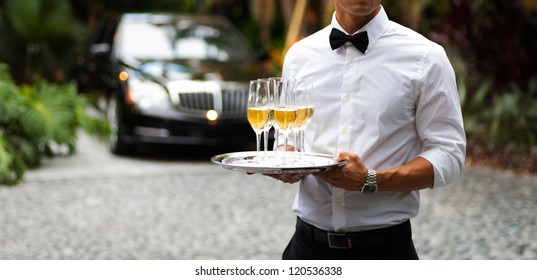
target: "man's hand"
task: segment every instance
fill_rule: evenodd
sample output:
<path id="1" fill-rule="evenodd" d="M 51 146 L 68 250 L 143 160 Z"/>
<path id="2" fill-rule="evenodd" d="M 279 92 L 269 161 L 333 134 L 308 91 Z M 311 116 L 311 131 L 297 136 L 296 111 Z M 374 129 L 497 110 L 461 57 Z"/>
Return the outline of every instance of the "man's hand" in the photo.
<path id="1" fill-rule="evenodd" d="M 282 182 L 291 184 L 295 183 L 299 181 L 305 176 L 308 174 L 298 174 L 294 173 L 292 174 L 263 174 L 263 175 L 271 177 Z M 287 150 L 287 152 L 292 152 L 296 149 L 295 148 L 294 146 L 288 145 Z M 281 153 L 283 153 L 284 147 L 283 145 L 279 145 L 276 150 L 277 150 Z"/>
<path id="2" fill-rule="evenodd" d="M 297 182 L 301 180 L 303 177 L 307 175 L 308 174 L 299 174 L 296 173 L 292 174 L 262 174 L 268 176 L 283 182 L 286 183 L 292 184 Z"/>
<path id="3" fill-rule="evenodd" d="M 355 154 L 348 152 L 341 152 L 335 160 L 338 161 L 348 160 L 347 164 L 339 168 L 337 168 L 324 172 L 314 173 L 315 176 L 329 183 L 335 187 L 342 188 L 346 190 L 353 191 L 361 191 L 361 188 L 365 182 L 367 175 L 367 169 L 359 156 Z"/>

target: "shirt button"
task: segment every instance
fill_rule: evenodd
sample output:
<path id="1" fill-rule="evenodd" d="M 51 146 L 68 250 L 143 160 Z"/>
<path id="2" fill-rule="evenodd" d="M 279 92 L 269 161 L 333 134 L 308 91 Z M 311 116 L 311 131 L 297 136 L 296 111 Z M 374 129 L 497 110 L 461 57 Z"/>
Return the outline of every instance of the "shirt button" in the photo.
<path id="1" fill-rule="evenodd" d="M 341 200 L 343 199 L 337 198 L 335 201 L 336 205 L 341 205 L 343 201 Z"/>
<path id="2" fill-rule="evenodd" d="M 346 102 L 350 101 L 351 98 L 349 94 L 346 94 L 344 97 L 344 101 Z"/>
<path id="3" fill-rule="evenodd" d="M 354 62 L 349 62 L 348 64 L 347 62 L 347 67 L 350 68 L 354 66 Z"/>
<path id="4" fill-rule="evenodd" d="M 349 128 L 347 127 L 343 127 L 342 130 L 343 133 L 348 134 L 349 132 Z"/>

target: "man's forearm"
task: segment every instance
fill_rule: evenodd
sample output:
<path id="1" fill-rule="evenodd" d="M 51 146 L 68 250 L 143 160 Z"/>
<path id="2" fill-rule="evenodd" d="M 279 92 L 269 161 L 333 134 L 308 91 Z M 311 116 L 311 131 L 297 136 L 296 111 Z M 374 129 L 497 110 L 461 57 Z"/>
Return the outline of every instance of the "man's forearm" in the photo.
<path id="1" fill-rule="evenodd" d="M 379 192 L 386 191 L 401 192 L 410 191 L 428 188 L 432 188 L 434 184 L 434 170 L 432 164 L 422 157 L 418 157 L 404 165 L 385 170 L 376 170 L 377 174 L 378 190 Z"/>

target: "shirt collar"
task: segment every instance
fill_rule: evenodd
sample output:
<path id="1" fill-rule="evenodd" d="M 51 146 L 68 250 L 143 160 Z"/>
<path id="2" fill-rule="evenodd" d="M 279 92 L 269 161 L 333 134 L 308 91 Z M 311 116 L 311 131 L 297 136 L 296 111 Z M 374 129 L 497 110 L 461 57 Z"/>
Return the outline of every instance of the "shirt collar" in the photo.
<path id="1" fill-rule="evenodd" d="M 381 4 L 381 9 L 377 15 L 369 22 L 363 27 L 350 36 L 363 31 L 367 31 L 369 41 L 368 50 L 372 48 L 376 42 L 384 32 L 388 26 L 389 22 L 389 19 L 382 5 Z M 340 30 L 346 34 L 348 34 L 341 26 L 337 20 L 335 11 L 332 16 L 331 26 Z"/>

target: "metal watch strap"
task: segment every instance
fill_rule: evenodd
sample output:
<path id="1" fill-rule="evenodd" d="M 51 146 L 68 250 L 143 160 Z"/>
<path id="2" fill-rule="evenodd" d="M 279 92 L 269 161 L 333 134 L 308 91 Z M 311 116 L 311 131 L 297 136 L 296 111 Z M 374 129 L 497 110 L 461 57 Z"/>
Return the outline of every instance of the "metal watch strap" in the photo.
<path id="1" fill-rule="evenodd" d="M 376 193 L 378 188 L 376 172 L 372 169 L 369 169 L 368 172 L 368 176 L 367 174 L 366 180 L 364 184 L 361 189 L 361 192 L 364 193 Z"/>

